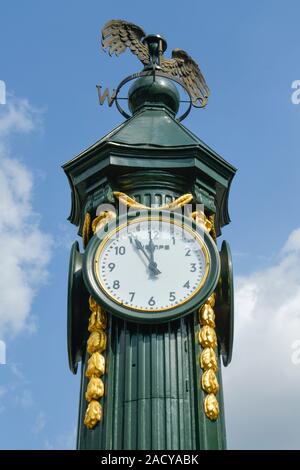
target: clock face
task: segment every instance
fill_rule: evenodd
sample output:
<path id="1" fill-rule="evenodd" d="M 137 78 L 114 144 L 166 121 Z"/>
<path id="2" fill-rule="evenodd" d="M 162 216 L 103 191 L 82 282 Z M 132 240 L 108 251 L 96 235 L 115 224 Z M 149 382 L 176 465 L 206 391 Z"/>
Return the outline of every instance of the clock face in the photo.
<path id="1" fill-rule="evenodd" d="M 97 233 L 90 241 L 84 254 L 82 271 L 85 285 L 90 294 L 109 312 L 124 319 L 141 323 L 158 323 L 172 320 L 195 311 L 209 296 L 215 288 L 220 275 L 220 257 L 215 243 L 206 230 L 185 216 L 167 211 L 160 210 L 156 212 L 150 210 L 148 215 L 124 215 L 100 228 Z"/>
<path id="2" fill-rule="evenodd" d="M 94 275 L 101 290 L 116 303 L 135 311 L 146 312 L 161 312 L 173 309 L 187 302 L 199 292 L 207 279 L 210 265 L 210 258 L 208 250 L 203 238 L 189 226 L 170 218 L 158 217 L 143 217 L 120 225 L 106 236 L 97 248 L 94 258 Z"/>

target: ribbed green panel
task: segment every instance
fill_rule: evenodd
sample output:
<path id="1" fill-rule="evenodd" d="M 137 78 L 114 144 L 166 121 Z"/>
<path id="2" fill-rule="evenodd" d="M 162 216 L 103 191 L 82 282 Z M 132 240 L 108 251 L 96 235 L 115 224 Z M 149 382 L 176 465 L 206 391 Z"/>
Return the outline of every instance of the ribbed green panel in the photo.
<path id="1" fill-rule="evenodd" d="M 109 321 L 107 359 L 107 373 L 104 377 L 105 387 L 105 396 L 102 401 L 104 415 L 103 420 L 94 430 L 87 430 L 82 423 L 87 403 L 83 397 L 81 403 L 78 445 L 79 449 L 139 449 L 150 450 L 169 449 L 167 450 L 224 448 L 225 441 L 222 417 L 213 423 L 206 418 L 203 411 L 203 393 L 200 386 L 201 370 L 199 366 L 200 347 L 197 343 L 197 334 L 199 327 L 190 315 L 189 317 L 160 326 L 146 327 L 127 323 L 112 316 Z M 82 398 L 86 387 L 86 379 L 83 378 L 84 386 L 81 393 Z M 221 402 L 221 415 L 224 411 Z"/>

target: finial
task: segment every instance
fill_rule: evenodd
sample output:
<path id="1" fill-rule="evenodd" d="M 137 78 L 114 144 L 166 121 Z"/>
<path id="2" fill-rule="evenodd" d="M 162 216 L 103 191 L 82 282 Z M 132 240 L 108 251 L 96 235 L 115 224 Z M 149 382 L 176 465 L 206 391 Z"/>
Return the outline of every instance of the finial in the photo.
<path id="1" fill-rule="evenodd" d="M 144 39 L 143 37 L 142 43 L 147 45 L 149 51 L 150 59 L 153 65 L 157 65 L 160 66 L 161 64 L 161 59 L 164 52 L 166 51 L 167 47 L 167 43 L 165 39 L 159 35 L 147 35 Z M 145 69 L 148 68 L 146 64 Z"/>

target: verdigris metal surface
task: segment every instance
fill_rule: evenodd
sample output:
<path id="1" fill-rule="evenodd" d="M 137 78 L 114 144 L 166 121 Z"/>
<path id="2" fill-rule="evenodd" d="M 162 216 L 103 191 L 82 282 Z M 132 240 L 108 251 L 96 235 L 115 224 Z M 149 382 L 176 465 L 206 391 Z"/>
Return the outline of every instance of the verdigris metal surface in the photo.
<path id="1" fill-rule="evenodd" d="M 221 272 L 216 304 L 216 324 L 219 348 L 223 361 L 223 363 L 226 367 L 231 361 L 233 348 L 234 326 L 234 295 L 233 272 L 231 250 L 228 242 L 224 240 L 222 243 L 220 254 L 221 262 Z"/>
<path id="2" fill-rule="evenodd" d="M 72 244 L 69 265 L 68 292 L 68 305 L 67 328 L 67 339 L 69 366 L 71 371 L 76 375 L 78 365 L 84 355 L 85 345 L 88 333 L 87 329 L 88 325 L 88 312 L 86 311 L 86 307 L 88 300 L 88 293 L 83 282 L 82 273 L 82 255 L 79 249 L 79 244 L 77 241 Z"/>
<path id="3" fill-rule="evenodd" d="M 69 180 L 72 192 L 72 205 L 69 220 L 79 227 L 80 235 L 82 226 L 82 217 L 90 191 L 94 192 L 97 185 L 104 184 L 105 178 L 109 187 L 105 197 L 112 191 L 110 174 L 119 175 L 126 169 L 161 170 L 184 172 L 188 175 L 190 180 L 189 191 L 194 192 L 193 183 L 197 179 L 214 198 L 216 209 L 216 228 L 217 234 L 221 234 L 221 228 L 230 222 L 228 211 L 228 197 L 230 185 L 236 169 L 184 126 L 176 120 L 174 114 L 169 111 L 167 106 L 162 103 L 161 107 L 153 107 L 148 103 L 140 106 L 133 116 L 63 166 Z"/>
<path id="4" fill-rule="evenodd" d="M 201 388 L 201 370 L 199 366 L 200 349 L 196 336 L 199 326 L 194 315 L 159 326 L 141 326 L 125 322 L 110 315 L 108 334 L 109 342 L 107 350 L 108 368 L 104 379 L 106 394 L 102 401 L 104 412 L 103 421 L 92 430 L 88 430 L 83 424 L 86 403 L 83 397 L 80 408 L 78 434 L 78 449 L 143 449 L 147 450 L 152 449 L 176 450 L 181 449 L 222 449 L 226 447 L 222 396 L 218 396 L 221 410 L 220 416 L 216 422 L 210 421 L 203 412 L 203 402 L 204 394 Z M 82 380 L 82 397 L 86 386 L 86 380 L 83 373 Z M 219 373 L 219 383 L 221 378 Z"/>

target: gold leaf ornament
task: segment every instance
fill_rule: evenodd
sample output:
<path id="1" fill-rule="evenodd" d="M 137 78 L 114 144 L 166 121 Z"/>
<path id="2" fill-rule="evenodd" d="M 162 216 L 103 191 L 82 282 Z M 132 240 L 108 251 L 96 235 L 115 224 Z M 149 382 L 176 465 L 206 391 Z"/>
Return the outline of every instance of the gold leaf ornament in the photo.
<path id="1" fill-rule="evenodd" d="M 82 233 L 83 245 L 85 249 L 89 241 L 91 233 L 91 216 L 89 212 L 88 211 L 85 215 L 84 223 L 83 226 Z"/>
<path id="2" fill-rule="evenodd" d="M 98 308 L 98 305 L 95 299 L 91 296 L 89 296 L 89 307 L 92 312 Z"/>
<path id="3" fill-rule="evenodd" d="M 212 307 L 209 303 L 205 303 L 199 310 L 199 323 L 202 325 L 207 325 L 213 328 L 215 328 L 215 315 L 214 311 Z"/>
<path id="4" fill-rule="evenodd" d="M 99 377 L 105 373 L 105 357 L 98 352 L 94 352 L 91 356 L 88 361 L 86 373 L 86 377 L 90 378 L 94 376 Z"/>
<path id="5" fill-rule="evenodd" d="M 191 216 L 196 223 L 200 225 L 204 228 L 209 232 L 212 230 L 212 222 L 205 216 L 204 212 L 200 211 L 196 211 L 192 213 Z"/>
<path id="6" fill-rule="evenodd" d="M 204 408 L 206 416 L 211 420 L 214 421 L 218 418 L 219 414 L 219 406 L 218 401 L 215 395 L 214 394 L 210 394 L 208 395 L 207 395 L 204 401 Z"/>
<path id="7" fill-rule="evenodd" d="M 208 347 L 204 349 L 203 349 L 200 355 L 200 367 L 205 370 L 210 369 L 211 369 L 216 372 L 218 369 L 218 367 L 216 355 L 214 349 Z"/>
<path id="8" fill-rule="evenodd" d="M 89 321 L 88 330 L 90 333 L 104 329 L 106 329 L 107 325 L 107 316 L 104 310 L 99 306 L 97 306 L 97 307 L 92 313 L 90 316 Z"/>
<path id="9" fill-rule="evenodd" d="M 133 198 L 122 192 L 114 192 L 113 194 L 115 198 L 119 200 L 122 204 L 133 209 L 154 209 L 149 206 L 142 204 L 138 202 Z M 167 204 L 157 207 L 157 209 L 164 210 L 173 210 L 182 207 L 187 204 L 191 202 L 193 198 L 192 194 L 188 193 L 179 197 L 173 201 Z"/>
<path id="10" fill-rule="evenodd" d="M 101 422 L 102 416 L 102 408 L 101 404 L 97 401 L 96 400 L 92 400 L 89 404 L 86 411 L 85 416 L 84 423 L 88 429 L 93 429 L 100 420 Z"/>
<path id="11" fill-rule="evenodd" d="M 219 390 L 219 386 L 217 378 L 215 372 L 211 369 L 207 369 L 202 375 L 201 381 L 203 390 L 207 393 L 216 395 L 217 394 Z"/>
<path id="12" fill-rule="evenodd" d="M 107 338 L 106 333 L 102 330 L 98 331 L 92 331 L 92 332 L 89 337 L 87 343 L 87 349 L 88 353 L 92 355 L 93 353 L 98 352 L 102 353 L 101 352 L 105 351 L 107 342 Z"/>
<path id="13" fill-rule="evenodd" d="M 214 293 L 208 298 L 206 303 L 207 303 L 213 308 L 215 305 L 216 294 Z"/>
<path id="14" fill-rule="evenodd" d="M 92 230 L 94 234 L 102 227 L 107 223 L 112 220 L 116 218 L 116 213 L 112 211 L 103 211 L 93 220 L 92 225 Z"/>
<path id="15" fill-rule="evenodd" d="M 89 402 L 92 400 L 99 400 L 104 394 L 104 385 L 102 380 L 98 377 L 92 377 L 89 382 L 87 388 L 85 395 L 86 400 Z"/>
<path id="16" fill-rule="evenodd" d="M 215 349 L 217 345 L 217 337 L 215 331 L 211 326 L 205 325 L 200 329 L 199 334 L 199 341 L 202 347 L 204 348 L 209 347 Z"/>

